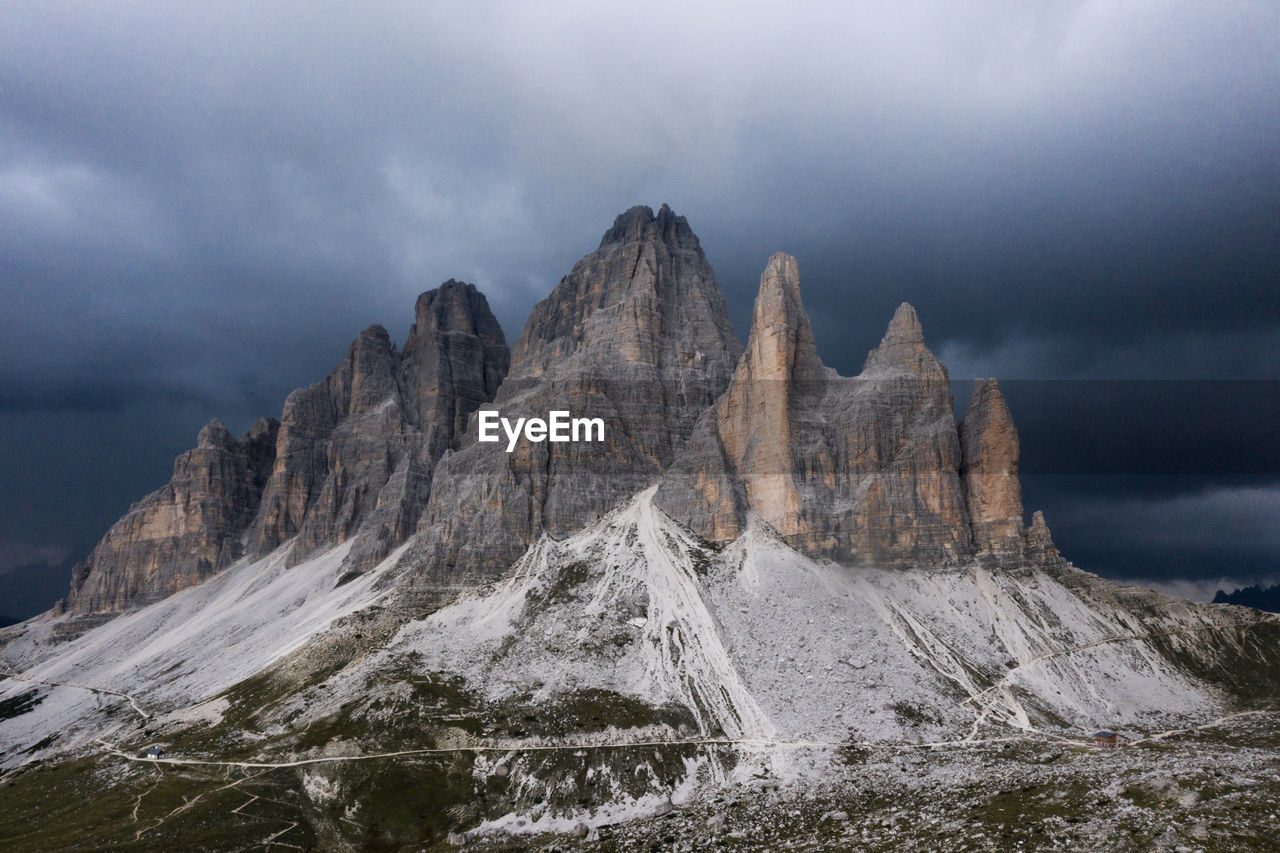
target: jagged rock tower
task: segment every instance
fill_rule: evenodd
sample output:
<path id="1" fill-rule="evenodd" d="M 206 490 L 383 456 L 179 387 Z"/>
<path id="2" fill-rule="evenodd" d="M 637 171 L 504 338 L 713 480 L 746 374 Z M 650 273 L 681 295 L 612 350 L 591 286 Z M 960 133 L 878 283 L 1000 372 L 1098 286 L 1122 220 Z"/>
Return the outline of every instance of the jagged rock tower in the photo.
<path id="1" fill-rule="evenodd" d="M 775 254 L 762 274 L 748 345 L 728 389 L 700 424 L 684 455 L 673 464 L 656 497 L 664 510 L 712 541 L 729 541 L 741 533 L 752 516 L 767 524 L 799 551 L 849 564 L 959 566 L 977 559 L 1012 565 L 1032 555 L 1049 556 L 1052 542 L 1034 544 L 1024 529 L 1017 475 L 1018 441 L 1009 412 L 993 380 L 978 382 L 966 421 L 957 429 L 947 371 L 924 344 L 923 331 L 914 309 L 905 303 L 897 309 L 879 346 L 868 354 L 862 373 L 849 379 L 822 365 L 800 296 L 798 265 L 792 256 Z"/>
<path id="2" fill-rule="evenodd" d="M 508 368 L 509 355 L 503 334 L 486 301 L 474 285 L 450 281 L 418 298 L 416 320 L 401 355 L 380 325 L 360 333 L 346 357 L 325 380 L 289 394 L 280 421 L 265 419 L 236 441 L 217 420 L 201 431 L 198 447 L 178 458 L 171 483 L 143 499 L 112 527 L 87 560 L 75 568 L 71 590 L 59 607 L 77 614 L 110 613 L 146 604 L 203 580 L 242 556 L 261 556 L 289 543 L 288 561 L 296 563 L 319 550 L 354 539 L 346 561 L 353 572 L 374 565 L 411 534 L 428 495 L 436 462 L 460 437 L 460 426 L 478 406 L 492 399 Z"/>
<path id="3" fill-rule="evenodd" d="M 463 448 L 444 457 L 419 528 L 419 544 L 409 557 L 420 569 L 418 581 L 425 591 L 444 591 L 507 568 L 539 534 L 567 535 L 658 480 L 683 447 L 699 415 L 724 391 L 741 352 L 720 290 L 698 240 L 685 220 L 664 205 L 656 214 L 648 207 L 634 207 L 618 217 L 594 252 L 580 260 L 547 299 L 535 306 L 514 351 L 509 375 L 493 402 L 504 418 L 545 417 L 550 410 L 570 410 L 575 416 L 604 419 L 604 443 L 522 443 L 510 454 L 502 444 L 476 442 L 476 429 L 469 427 Z"/>
<path id="4" fill-rule="evenodd" d="M 512 353 L 485 299 L 473 285 L 450 281 L 420 297 L 403 353 L 379 325 L 362 332 L 328 379 L 289 395 L 279 422 L 265 418 L 237 440 L 216 420 L 201 432 L 198 447 L 177 459 L 172 482 L 135 505 L 75 571 L 71 591 L 60 607 L 78 614 L 107 614 L 149 603 L 207 578 L 237 559 L 280 550 L 289 564 L 346 543 L 345 569 L 353 576 L 377 564 L 407 542 L 405 600 L 415 607 L 439 605 L 459 589 L 502 573 L 540 536 L 566 537 L 650 485 L 664 511 L 712 542 L 732 541 L 755 519 L 769 525 L 795 549 L 850 565 L 959 567 L 977 561 L 1004 568 L 1059 559 L 1041 515 L 1025 529 L 1017 475 L 1018 435 L 994 379 L 977 383 L 965 421 L 957 427 L 947 372 L 926 346 L 916 311 L 903 303 L 857 377 L 842 377 L 822 364 L 802 301 L 797 261 L 781 252 L 770 258 L 761 279 L 745 352 L 733 332 L 721 290 L 688 222 L 665 206 L 627 210 L 531 315 Z M 605 422 L 605 441 L 570 443 L 478 443 L 475 413 L 483 405 L 511 420 L 562 410 Z"/>

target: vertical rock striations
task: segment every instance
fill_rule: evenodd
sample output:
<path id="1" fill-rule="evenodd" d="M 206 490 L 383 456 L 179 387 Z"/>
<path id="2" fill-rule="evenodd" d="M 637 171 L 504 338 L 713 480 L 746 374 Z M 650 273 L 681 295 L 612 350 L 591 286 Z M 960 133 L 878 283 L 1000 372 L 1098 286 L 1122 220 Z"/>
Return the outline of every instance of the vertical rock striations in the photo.
<path id="1" fill-rule="evenodd" d="M 701 430 L 660 488 L 657 499 L 666 511 L 710 539 L 724 541 L 738 534 L 749 512 L 773 527 L 787 542 L 809 554 L 851 563 L 954 565 L 966 559 L 971 546 L 960 473 L 960 451 L 947 372 L 925 346 L 921 327 L 912 307 L 904 303 L 895 314 L 880 346 L 869 354 L 863 373 L 853 379 L 841 377 L 821 364 L 801 300 L 795 259 L 780 254 L 771 258 L 762 277 L 748 347 L 729 387 L 717 405 L 714 429 Z"/>
<path id="2" fill-rule="evenodd" d="M 493 403 L 504 418 L 545 417 L 551 410 L 568 410 L 574 417 L 601 418 L 605 425 L 604 442 L 554 443 L 521 441 L 513 453 L 506 452 L 506 443 L 478 443 L 475 428 L 469 427 L 463 448 L 444 457 L 420 525 L 420 544 L 413 558 L 423 567 L 423 586 L 438 589 L 507 568 L 541 532 L 566 536 L 655 481 L 682 449 L 699 416 L 723 392 L 741 352 L 712 270 L 686 220 L 664 206 L 657 212 L 638 206 L 619 216 L 594 252 L 581 259 L 546 299 L 535 307 L 513 351 L 510 374 Z"/>
<path id="3" fill-rule="evenodd" d="M 812 425 L 806 422 L 824 392 L 824 369 L 819 359 L 811 327 L 800 300 L 798 267 L 794 257 L 780 253 L 771 257 L 762 276 L 746 351 L 738 364 L 731 385 L 718 404 L 718 431 L 732 470 L 743 479 L 748 506 L 787 538 L 802 535 L 808 529 L 802 517 L 802 495 L 808 472 L 801 467 L 806 460 L 803 434 L 812 431 Z"/>
<path id="4" fill-rule="evenodd" d="M 475 286 L 450 280 L 437 289 L 420 295 L 415 306 L 415 320 L 405 345 L 399 379 L 402 396 L 408 403 L 408 418 L 426 435 L 432 456 L 437 458 L 464 435 L 470 415 L 480 406 L 493 400 L 509 369 L 511 356 L 504 335 L 485 298 Z"/>
<path id="5" fill-rule="evenodd" d="M 288 563 L 296 564 L 318 550 L 354 539 L 346 567 L 357 572 L 376 564 L 412 534 L 427 498 L 436 461 L 458 440 L 468 417 L 494 395 L 508 368 L 509 353 L 501 330 L 485 299 L 474 286 L 451 281 L 421 296 L 404 354 L 397 352 L 384 328 L 375 325 L 362 332 L 327 379 L 289 394 L 279 423 L 265 420 L 236 442 L 217 421 L 202 431 L 198 448 L 178 458 L 172 483 L 145 499 L 112 528 L 87 562 L 77 568 L 65 607 L 75 613 L 114 612 L 148 603 L 206 578 L 243 554 L 263 555 L 289 542 Z"/>
<path id="6" fill-rule="evenodd" d="M 963 457 L 963 473 L 968 512 L 975 551 L 981 556 L 1019 559 L 1023 554 L 1026 537 L 1020 486 L 1018 478 L 1019 440 L 1009 411 L 995 379 L 986 379 L 975 382 L 966 415 L 959 428 Z"/>
<path id="7" fill-rule="evenodd" d="M 713 272 L 687 222 L 664 205 L 657 213 L 639 206 L 620 215 L 599 243 L 532 312 L 513 353 L 480 291 L 452 280 L 418 298 L 413 326 L 401 354 L 380 325 L 362 331 L 328 379 L 288 395 L 280 422 L 263 420 L 238 440 L 216 421 L 200 433 L 200 446 L 178 458 L 171 483 L 134 506 L 78 568 L 65 607 L 78 614 L 109 613 L 155 600 L 214 574 L 242 555 L 262 555 L 286 546 L 289 564 L 348 540 L 347 571 L 363 572 L 409 540 L 407 602 L 437 604 L 457 589 L 505 571 L 539 535 L 568 536 L 643 489 L 657 483 L 656 501 L 666 512 L 711 541 L 729 542 L 757 518 L 802 552 L 852 565 L 925 566 L 1056 564 L 1061 561 L 1040 514 L 1025 531 L 1018 483 L 1018 434 L 994 379 L 977 383 L 964 423 L 957 428 L 947 372 L 926 346 L 919 319 L 910 305 L 900 305 L 858 377 L 842 377 L 822 364 L 801 296 L 797 262 L 781 252 L 770 258 L 760 280 L 746 350 L 735 337 Z M 476 412 L 484 406 L 511 422 L 560 410 L 604 422 L 603 441 L 516 441 L 479 442 Z"/>
<path id="8" fill-rule="evenodd" d="M 278 422 L 263 418 L 238 440 L 216 419 L 199 432 L 197 447 L 176 458 L 170 483 L 133 505 L 127 514 L 110 528 L 86 561 L 74 567 L 70 592 L 58 608 L 78 614 L 113 612 L 151 602 L 198 583 L 230 564 L 242 554 L 241 535 L 254 517 L 274 457 Z"/>
<path id="9" fill-rule="evenodd" d="M 348 568 L 357 572 L 375 565 L 411 534 L 428 496 L 437 460 L 459 440 L 468 418 L 479 406 L 491 400 L 507 372 L 510 357 L 503 334 L 484 297 L 474 286 L 451 280 L 419 297 L 404 354 L 397 353 L 383 327 L 374 326 L 359 335 L 347 357 L 325 381 L 293 393 L 286 403 L 275 469 L 264 499 L 256 535 L 257 552 L 264 553 L 293 538 L 290 561 L 296 563 L 317 550 L 359 536 L 348 558 Z"/>

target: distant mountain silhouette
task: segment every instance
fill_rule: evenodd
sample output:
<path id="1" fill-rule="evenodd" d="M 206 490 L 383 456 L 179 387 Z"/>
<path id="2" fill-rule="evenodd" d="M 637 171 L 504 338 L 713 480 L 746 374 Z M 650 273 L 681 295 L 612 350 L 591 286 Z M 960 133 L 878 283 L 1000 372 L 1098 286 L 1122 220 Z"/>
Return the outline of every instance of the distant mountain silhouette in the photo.
<path id="1" fill-rule="evenodd" d="M 1266 611 L 1280 613 L 1280 583 L 1266 588 L 1256 585 L 1237 589 L 1229 594 L 1220 589 L 1216 593 L 1212 603 L 1226 603 L 1251 607 Z"/>

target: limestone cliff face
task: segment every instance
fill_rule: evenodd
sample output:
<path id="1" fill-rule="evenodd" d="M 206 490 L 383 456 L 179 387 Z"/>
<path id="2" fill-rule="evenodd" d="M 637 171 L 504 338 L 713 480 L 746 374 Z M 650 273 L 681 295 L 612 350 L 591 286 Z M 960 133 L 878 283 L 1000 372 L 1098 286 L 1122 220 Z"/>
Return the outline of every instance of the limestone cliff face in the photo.
<path id="1" fill-rule="evenodd" d="M 1051 534 L 1042 511 L 1037 510 L 1033 513 L 1032 522 L 1026 533 L 1026 542 L 1025 559 L 1033 565 L 1052 567 L 1059 566 L 1065 563 L 1052 539 Z"/>
<path id="2" fill-rule="evenodd" d="M 510 354 L 505 337 L 484 296 L 473 286 L 450 280 L 439 288 L 420 295 L 415 306 L 415 320 L 405 345 L 398 379 L 402 398 L 408 402 L 409 420 L 426 434 L 432 455 L 437 457 L 464 437 L 469 416 L 480 406 L 493 400 L 510 367 Z"/>
<path id="3" fill-rule="evenodd" d="M 802 513 L 805 480 L 804 435 L 813 429 L 814 408 L 825 389 L 825 371 L 819 359 L 811 327 L 800 300 L 798 267 L 794 258 L 779 252 L 770 258 L 760 282 L 748 343 L 726 391 L 696 432 L 688 447 L 658 491 L 658 503 L 712 540 L 727 541 L 737 536 L 743 527 L 745 510 L 749 507 L 789 539 L 803 535 L 808 529 Z"/>
<path id="4" fill-rule="evenodd" d="M 637 206 L 618 217 L 595 251 L 580 260 L 546 300 L 536 305 L 514 349 L 510 372 L 492 406 L 512 422 L 519 417 L 546 417 L 550 410 L 568 410 L 574 417 L 601 418 L 605 424 L 605 442 L 554 443 L 521 441 L 514 453 L 506 453 L 506 443 L 478 443 L 474 425 L 468 428 L 464 446 L 443 458 L 420 527 L 420 544 L 413 557 L 430 584 L 442 578 L 469 578 L 505 569 L 543 531 L 566 536 L 657 480 L 684 446 L 698 418 L 723 392 L 741 352 L 712 270 L 686 220 L 664 206 L 657 212 Z"/>
<path id="5" fill-rule="evenodd" d="M 1018 434 L 994 380 L 978 382 L 964 422 L 957 428 L 947 371 L 927 348 L 916 311 L 903 303 L 857 377 L 842 377 L 822 364 L 801 296 L 798 264 L 785 253 L 771 256 L 761 277 L 746 350 L 735 338 L 715 276 L 686 220 L 664 206 L 657 212 L 638 206 L 619 216 L 600 242 L 533 311 L 512 353 L 484 297 L 473 286 L 451 281 L 419 297 L 403 353 L 379 325 L 362 332 L 327 379 L 288 395 L 280 422 L 264 421 L 239 440 L 215 423 L 201 433 L 200 446 L 177 459 L 172 483 L 135 505 L 77 570 L 65 607 L 76 613 L 108 613 L 147 603 L 208 577 L 242 555 L 264 555 L 284 546 L 288 563 L 351 540 L 346 570 L 362 572 L 407 542 L 405 601 L 439 603 L 457 589 L 504 572 L 539 535 L 565 537 L 654 483 L 658 506 L 705 538 L 727 543 L 757 517 L 801 552 L 851 565 L 959 567 L 978 561 L 1001 567 L 1061 562 L 1041 515 L 1025 530 L 1018 484 Z M 513 422 L 559 410 L 604 422 L 604 441 L 567 442 L 479 442 L 476 413 L 482 406 Z"/>
<path id="6" fill-rule="evenodd" d="M 77 572 L 65 607 L 76 613 L 113 612 L 148 603 L 207 577 L 242 555 L 263 555 L 289 542 L 288 562 L 293 565 L 318 550 L 355 539 L 347 560 L 349 570 L 360 571 L 377 563 L 412 533 L 427 498 L 436 461 L 459 437 L 469 415 L 494 395 L 508 368 L 509 354 L 500 328 L 485 299 L 474 286 L 451 281 L 419 297 L 414 324 L 403 354 L 397 352 L 384 328 L 374 325 L 360 334 L 328 379 L 289 394 L 279 423 L 265 420 L 237 442 L 216 422 L 201 432 L 200 446 L 178 458 L 172 483 L 145 499 L 116 524 Z"/>
<path id="7" fill-rule="evenodd" d="M 746 352 L 740 361 L 729 389 L 718 404 L 718 431 L 733 471 L 743 478 L 748 505 L 786 537 L 801 536 L 809 530 L 800 510 L 807 472 L 799 468 L 806 461 L 801 436 L 812 427 L 804 421 L 821 396 L 824 374 L 809 321 L 800 301 L 798 268 L 795 259 L 779 252 L 770 259 L 762 277 Z"/>
<path id="8" fill-rule="evenodd" d="M 293 393 L 286 402 L 276 463 L 254 533 L 257 553 L 265 553 L 292 538 L 291 562 L 298 562 L 317 550 L 359 536 L 347 560 L 355 572 L 376 564 L 412 533 L 427 498 L 437 461 L 460 438 L 468 417 L 491 398 L 506 375 L 510 358 L 504 336 L 483 295 L 474 286 L 451 281 L 419 297 L 413 325 L 403 354 L 397 353 L 383 327 L 373 326 L 358 337 L 347 357 L 324 382 Z"/>
<path id="9" fill-rule="evenodd" d="M 981 555 L 1020 557 L 1025 549 L 1026 534 L 1018 472 L 1019 446 L 1018 435 L 1008 408 L 995 379 L 985 379 L 975 383 L 967 411 L 959 430 L 964 459 L 963 474 L 974 548 Z"/>
<path id="10" fill-rule="evenodd" d="M 108 532 L 85 562 L 75 567 L 70 592 L 59 608 L 78 614 L 111 612 L 148 603 L 200 582 L 233 562 L 242 552 L 240 537 L 253 518 L 274 458 L 278 424 L 274 419 L 261 419 L 240 439 L 233 438 L 220 421 L 213 421 L 199 432 L 197 447 L 176 458 L 170 483 L 136 503 Z"/>
<path id="11" fill-rule="evenodd" d="M 870 353 L 859 377 L 842 378 L 821 364 L 800 296 L 798 268 L 793 257 L 774 255 L 762 276 L 749 343 L 728 390 L 718 403 L 714 427 L 699 431 L 686 456 L 676 462 L 658 494 L 659 505 L 709 539 L 724 541 L 738 535 L 749 512 L 772 526 L 792 545 L 810 554 L 850 563 L 955 565 L 969 557 L 971 540 L 960 473 L 961 456 L 947 372 L 925 346 L 919 321 L 910 305 L 902 305 L 895 314 L 879 347 Z"/>

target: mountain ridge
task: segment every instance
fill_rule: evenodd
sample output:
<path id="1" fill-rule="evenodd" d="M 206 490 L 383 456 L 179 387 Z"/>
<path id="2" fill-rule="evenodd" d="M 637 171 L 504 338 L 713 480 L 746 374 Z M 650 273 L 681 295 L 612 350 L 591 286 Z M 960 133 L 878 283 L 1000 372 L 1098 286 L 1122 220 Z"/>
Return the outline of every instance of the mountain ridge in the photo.
<path id="1" fill-rule="evenodd" d="M 803 303 L 796 259 L 779 252 L 766 263 L 745 350 L 734 334 L 722 293 L 689 222 L 664 205 L 656 213 L 641 205 L 619 215 L 600 241 L 532 312 L 512 351 L 479 289 L 451 280 L 418 298 L 413 326 L 401 354 L 380 325 L 363 331 L 328 379 L 288 395 L 278 426 L 258 425 L 256 457 L 271 470 L 245 487 L 215 470 L 194 486 L 176 470 L 166 498 L 141 525 L 116 524 L 76 574 L 62 611 L 102 617 L 146 603 L 225 568 L 231 560 L 288 546 L 291 563 L 355 537 L 347 570 L 365 572 L 403 542 L 414 540 L 406 558 L 418 566 L 405 597 L 414 606 L 439 606 L 459 589 L 505 570 L 544 530 L 565 537 L 642 489 L 660 483 L 659 505 L 712 541 L 730 541 L 745 529 L 747 513 L 756 513 L 805 552 L 853 564 L 960 565 L 975 557 L 1011 565 L 1053 549 L 1030 550 L 1016 481 L 1017 433 L 995 382 L 977 384 L 966 421 L 957 428 L 947 371 L 926 347 L 923 329 L 912 305 L 900 305 L 858 377 L 844 378 L 822 364 Z M 513 416 L 542 416 L 554 408 L 606 422 L 605 445 L 524 444 L 513 454 L 475 440 L 474 411 L 488 405 Z M 191 551 L 200 534 L 210 539 L 196 565 L 157 576 L 160 563 Z M 184 511 L 195 500 L 215 515 L 207 532 Z"/>
<path id="2" fill-rule="evenodd" d="M 0 795 L 27 850 L 92 843 L 187 848 L 417 849 L 449 843 L 508 850 L 562 832 L 609 850 L 613 831 L 644 835 L 676 825 L 700 844 L 720 842 L 727 811 L 671 825 L 733 797 L 768 816 L 767 847 L 788 832 L 829 836 L 888 771 L 874 768 L 914 751 L 968 785 L 994 766 L 991 797 L 1063 764 L 1126 816 L 1134 810 L 1089 746 L 1100 727 L 1147 745 L 1238 719 L 1266 721 L 1280 695 L 1280 617 L 1123 587 L 1079 570 L 1058 554 L 1042 512 L 1023 517 L 1017 428 L 995 380 L 976 381 L 965 417 L 957 424 L 948 371 L 929 350 L 915 309 L 903 302 L 855 378 L 823 366 L 802 301 L 798 261 L 780 252 L 766 262 L 745 348 L 734 336 L 714 274 L 687 222 L 665 207 L 628 209 L 534 311 L 512 350 L 478 289 L 452 280 L 416 300 L 414 329 L 401 353 L 380 325 L 363 331 L 327 378 L 288 396 L 279 422 L 264 420 L 239 439 L 215 421 L 176 463 L 173 481 L 138 503 L 76 571 L 76 585 L 62 609 L 0 631 Z M 606 422 L 605 442 L 521 442 L 511 453 L 474 435 L 481 408 L 520 418 L 561 408 Z M 936 780 L 902 765 L 914 796 L 937 806 Z M 1248 750 L 1206 756 L 1202 767 L 1252 767 Z M 833 842 L 841 849 L 866 841 L 868 827 Z M 1131 750 L 1146 761 L 1170 763 L 1160 750 Z M 1040 829 L 1069 832 L 1057 812 Z M 1030 770 L 997 749 L 1032 755 Z M 962 804 L 957 827 L 971 827 L 974 811 Z"/>

